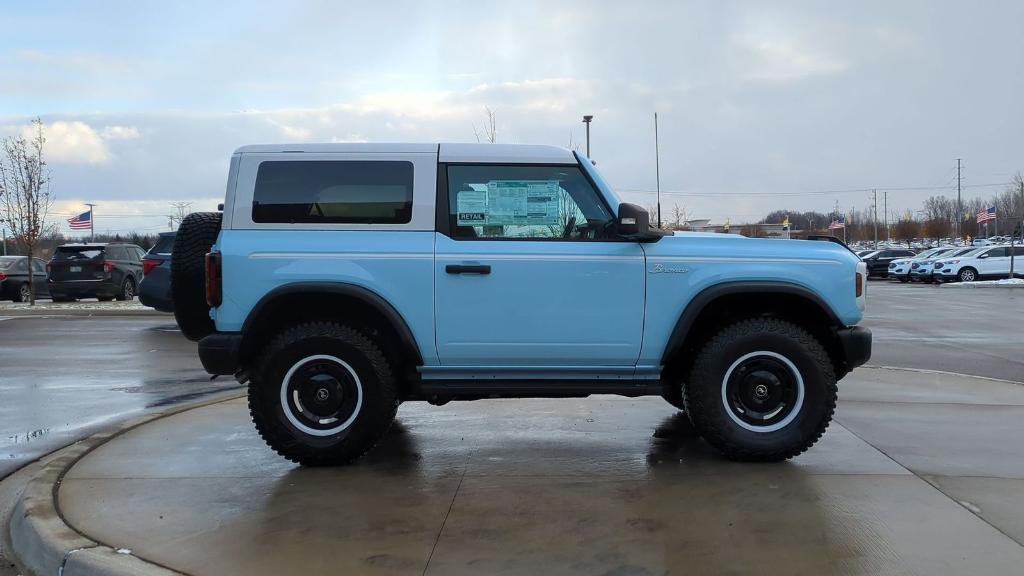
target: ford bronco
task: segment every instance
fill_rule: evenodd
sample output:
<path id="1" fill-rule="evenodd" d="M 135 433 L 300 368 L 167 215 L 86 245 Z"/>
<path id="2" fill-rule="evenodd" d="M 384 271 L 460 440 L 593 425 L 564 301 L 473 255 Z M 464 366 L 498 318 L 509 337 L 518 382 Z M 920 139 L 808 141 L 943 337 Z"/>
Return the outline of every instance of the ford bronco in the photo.
<path id="1" fill-rule="evenodd" d="M 865 305 L 866 266 L 839 241 L 761 240 L 726 234 L 670 233 L 650 226 L 646 209 L 620 200 L 585 156 L 555 146 L 483 144 L 326 144 L 245 146 L 231 157 L 225 202 L 218 213 L 193 213 L 180 224 L 172 255 L 172 291 L 176 318 L 183 333 L 197 344 L 206 371 L 249 382 L 248 403 L 256 429 L 269 446 L 288 459 L 307 465 L 348 463 L 363 455 L 385 434 L 401 401 L 419 400 L 439 405 L 454 400 L 518 397 L 661 396 L 686 414 L 699 434 L 730 459 L 773 461 L 797 456 L 821 438 L 834 413 L 838 380 L 870 357 L 871 333 L 859 325 Z"/>

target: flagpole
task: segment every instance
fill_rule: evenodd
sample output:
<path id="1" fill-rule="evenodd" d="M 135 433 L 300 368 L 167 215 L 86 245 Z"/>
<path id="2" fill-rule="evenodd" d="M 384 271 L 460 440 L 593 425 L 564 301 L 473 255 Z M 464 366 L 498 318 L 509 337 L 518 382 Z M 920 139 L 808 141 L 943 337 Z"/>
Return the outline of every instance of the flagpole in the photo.
<path id="1" fill-rule="evenodd" d="M 94 224 L 95 221 L 94 216 L 94 212 L 93 214 L 95 204 L 87 203 L 85 204 L 90 207 L 89 213 L 90 215 L 90 243 L 95 243 Z"/>

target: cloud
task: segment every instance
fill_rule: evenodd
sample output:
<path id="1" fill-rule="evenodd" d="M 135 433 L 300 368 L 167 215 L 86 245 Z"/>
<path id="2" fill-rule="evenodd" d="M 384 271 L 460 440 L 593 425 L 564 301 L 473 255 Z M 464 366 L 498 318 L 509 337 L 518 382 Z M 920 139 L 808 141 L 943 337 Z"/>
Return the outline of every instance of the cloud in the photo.
<path id="1" fill-rule="evenodd" d="M 850 65 L 848 61 L 829 53 L 823 49 L 803 46 L 790 39 L 759 39 L 748 37 L 740 37 L 736 40 L 746 51 L 750 59 L 748 72 L 746 78 L 753 81 L 781 82 L 798 81 L 809 77 L 841 73 L 848 69 Z"/>
<path id="2" fill-rule="evenodd" d="M 94 129 L 84 122 L 78 121 L 57 121 L 44 125 L 44 133 L 46 140 L 46 153 L 50 160 L 58 162 L 71 163 L 100 164 L 108 162 L 110 158 L 110 153 L 103 137 Z M 25 137 L 31 136 L 31 128 L 27 127 L 22 131 Z"/>
<path id="3" fill-rule="evenodd" d="M 105 140 L 133 140 L 139 138 L 139 132 L 137 128 L 133 126 L 105 126 L 99 135 Z"/>

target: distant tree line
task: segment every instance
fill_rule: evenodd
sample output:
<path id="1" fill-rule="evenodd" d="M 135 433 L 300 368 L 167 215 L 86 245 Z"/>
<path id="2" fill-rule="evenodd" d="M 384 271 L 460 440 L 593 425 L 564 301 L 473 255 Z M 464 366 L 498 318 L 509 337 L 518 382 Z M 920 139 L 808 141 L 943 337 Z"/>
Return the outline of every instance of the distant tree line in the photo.
<path id="1" fill-rule="evenodd" d="M 74 244 L 89 243 L 89 237 L 66 237 L 59 231 L 37 239 L 33 252 L 34 256 L 46 260 L 51 257 L 56 247 L 65 244 Z M 158 234 L 144 234 L 136 232 L 132 232 L 124 234 L 95 234 L 95 243 L 124 243 L 135 244 L 148 251 L 156 242 L 158 238 Z M 7 237 L 7 253 L 11 255 L 27 255 L 27 250 L 17 238 Z"/>

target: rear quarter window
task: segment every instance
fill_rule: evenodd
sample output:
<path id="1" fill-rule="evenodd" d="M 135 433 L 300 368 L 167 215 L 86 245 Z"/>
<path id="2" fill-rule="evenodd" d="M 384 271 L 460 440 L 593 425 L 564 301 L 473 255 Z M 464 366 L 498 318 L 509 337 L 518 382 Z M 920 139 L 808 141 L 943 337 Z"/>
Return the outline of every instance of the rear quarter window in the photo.
<path id="1" fill-rule="evenodd" d="M 259 223 L 327 223 L 402 224 L 410 222 L 412 214 L 413 190 L 413 164 L 407 161 L 356 161 L 265 161 L 260 163 L 257 173 L 252 206 L 252 221 Z"/>

